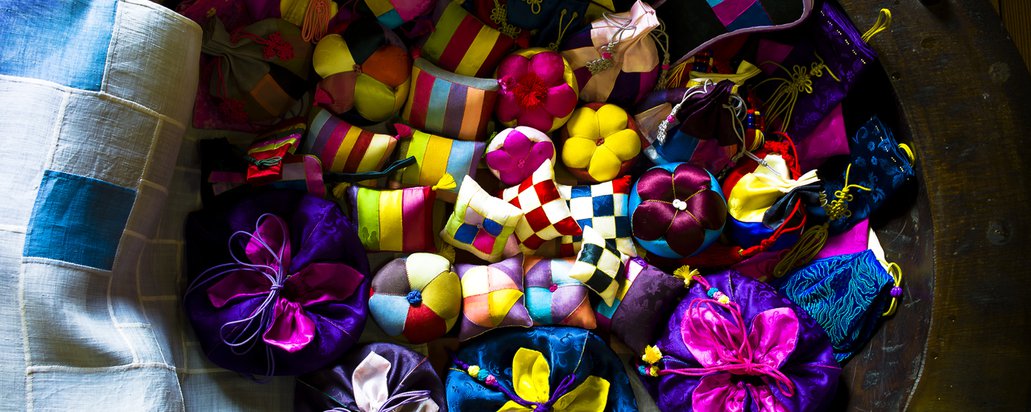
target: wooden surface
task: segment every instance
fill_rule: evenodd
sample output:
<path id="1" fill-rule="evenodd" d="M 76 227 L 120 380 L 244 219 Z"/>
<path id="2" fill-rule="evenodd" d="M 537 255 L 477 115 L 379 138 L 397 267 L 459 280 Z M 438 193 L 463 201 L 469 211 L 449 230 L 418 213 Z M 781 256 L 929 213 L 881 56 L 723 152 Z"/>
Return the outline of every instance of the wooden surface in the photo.
<path id="1" fill-rule="evenodd" d="M 897 100 L 902 140 L 912 141 L 917 154 L 920 183 L 917 205 L 877 230 L 883 243 L 905 270 L 907 286 L 904 305 L 897 317 L 887 321 L 868 347 L 846 367 L 841 407 L 851 410 L 986 411 L 1027 410 L 1031 402 L 1029 339 L 1029 264 L 1024 260 L 1031 250 L 1028 232 L 1029 183 L 1025 167 L 1031 151 L 1025 143 L 1026 119 L 1031 119 L 1031 77 L 990 3 L 984 0 L 929 0 L 930 7 L 917 0 L 842 0 L 843 5 L 859 28 L 869 27 L 881 6 L 893 9 L 894 25 L 872 41 Z"/>
<path id="2" fill-rule="evenodd" d="M 1027 0 L 989 0 L 999 14 L 1013 41 L 1023 57 L 1026 66 L 1031 68 L 1031 1 Z"/>

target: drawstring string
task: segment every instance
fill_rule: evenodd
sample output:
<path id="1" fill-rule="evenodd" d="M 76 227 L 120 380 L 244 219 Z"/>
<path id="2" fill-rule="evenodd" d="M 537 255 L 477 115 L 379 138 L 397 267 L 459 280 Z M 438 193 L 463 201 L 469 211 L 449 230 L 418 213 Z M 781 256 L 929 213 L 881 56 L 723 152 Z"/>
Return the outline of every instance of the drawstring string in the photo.
<path id="1" fill-rule="evenodd" d="M 840 82 L 839 78 L 834 74 L 819 55 L 814 53 L 815 61 L 808 67 L 801 65 L 794 65 L 791 70 L 775 62 L 768 61 L 762 64 L 772 64 L 777 66 L 780 70 L 789 75 L 790 79 L 776 77 L 772 77 L 759 83 L 756 87 L 760 87 L 767 82 L 776 82 L 780 83 L 774 91 L 767 103 L 767 115 L 770 120 L 780 121 L 782 131 L 788 131 L 793 115 L 793 111 L 800 93 L 813 94 L 813 78 L 823 77 L 824 71 L 836 81 Z"/>
<path id="2" fill-rule="evenodd" d="M 310 43 L 318 42 L 326 34 L 331 16 L 330 0 L 310 0 L 303 19 L 302 26 L 302 39 Z"/>
<path id="3" fill-rule="evenodd" d="M 633 21 L 628 19 L 625 23 L 617 23 L 609 12 L 602 15 L 604 20 L 611 25 L 619 28 L 611 37 L 608 43 L 601 47 L 601 57 L 587 62 L 586 66 L 592 74 L 596 74 L 614 67 L 613 52 L 620 42 L 624 32 L 628 30 L 636 30 L 636 26 Z"/>
<path id="4" fill-rule="evenodd" d="M 663 57 L 659 79 L 656 84 L 655 90 L 661 90 L 667 87 L 667 78 L 670 67 L 669 42 L 669 38 L 668 34 L 665 30 L 665 23 L 660 19 L 658 19 L 659 23 L 658 27 L 653 30 L 650 34 L 656 44 L 661 50 Z"/>
<path id="5" fill-rule="evenodd" d="M 574 11 L 572 13 L 569 20 L 563 24 L 563 20 L 567 13 L 567 9 L 562 9 L 558 21 L 559 27 L 556 40 L 548 44 L 547 48 L 550 50 L 557 51 L 560 43 L 564 37 L 567 31 L 576 20 L 578 16 L 578 12 Z"/>
<path id="6" fill-rule="evenodd" d="M 886 8 L 882 8 L 879 12 L 878 17 L 872 27 L 862 34 L 861 38 L 863 41 L 868 43 L 875 35 L 889 28 L 892 22 L 892 18 L 891 11 Z"/>
<path id="7" fill-rule="evenodd" d="M 805 231 L 798 242 L 781 260 L 775 267 L 773 273 L 774 277 L 778 278 L 783 276 L 788 272 L 812 260 L 823 247 L 828 237 L 828 224 L 824 224 L 812 227 Z"/>
<path id="8" fill-rule="evenodd" d="M 821 193 L 821 201 L 829 219 L 834 220 L 851 217 L 852 213 L 848 208 L 848 202 L 852 201 L 854 197 L 849 191 L 853 188 L 869 192 L 870 188 L 854 184 L 849 184 L 850 172 L 852 164 L 849 164 L 846 170 L 844 185 L 842 189 L 834 192 L 835 199 L 827 203 L 826 193 Z"/>
<path id="9" fill-rule="evenodd" d="M 898 306 L 898 302 L 901 298 L 903 293 L 901 286 L 903 275 L 901 268 L 895 263 L 893 262 L 888 264 L 887 270 L 894 280 L 894 285 L 890 291 L 891 301 L 889 307 L 881 316 L 891 316 L 896 313 Z"/>
<path id="10" fill-rule="evenodd" d="M 690 98 L 697 95 L 710 93 L 714 84 L 708 80 L 701 85 L 690 88 L 686 91 L 680 102 L 673 106 L 670 113 L 657 127 L 656 140 L 660 144 L 664 144 L 667 137 L 667 130 L 670 124 L 676 121 L 676 116 L 682 105 Z"/>

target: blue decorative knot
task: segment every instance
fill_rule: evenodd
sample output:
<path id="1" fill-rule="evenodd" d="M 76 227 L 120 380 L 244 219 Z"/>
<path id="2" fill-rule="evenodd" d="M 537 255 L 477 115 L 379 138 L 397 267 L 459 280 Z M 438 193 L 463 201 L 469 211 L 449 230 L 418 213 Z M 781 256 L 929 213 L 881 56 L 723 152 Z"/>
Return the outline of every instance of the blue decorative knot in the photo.
<path id="1" fill-rule="evenodd" d="M 413 306 L 417 306 L 421 304 L 422 300 L 421 292 L 417 290 L 412 290 L 407 294 L 406 298 L 409 303 Z"/>

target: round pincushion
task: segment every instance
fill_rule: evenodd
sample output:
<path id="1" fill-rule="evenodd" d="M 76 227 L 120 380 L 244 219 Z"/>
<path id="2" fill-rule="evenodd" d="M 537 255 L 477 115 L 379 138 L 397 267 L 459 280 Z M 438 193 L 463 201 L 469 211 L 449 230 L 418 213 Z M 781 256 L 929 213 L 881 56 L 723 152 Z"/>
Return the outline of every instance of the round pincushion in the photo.
<path id="1" fill-rule="evenodd" d="M 727 206 L 719 185 L 714 176 L 704 169 L 684 163 L 670 163 L 653 167 L 645 172 L 634 185 L 630 193 L 629 206 L 633 236 L 644 249 L 651 253 L 665 258 L 676 259 L 687 257 L 702 251 L 718 238 L 724 226 L 727 215 Z"/>
<path id="2" fill-rule="evenodd" d="M 562 145 L 562 161 L 571 174 L 584 183 L 598 183 L 612 180 L 626 173 L 636 160 L 641 150 L 640 134 L 636 124 L 630 116 L 620 107 L 612 104 L 592 103 L 576 109 L 562 130 L 564 141 Z"/>
<path id="3" fill-rule="evenodd" d="M 396 259 L 388 263 L 376 273 L 372 281 L 372 288 L 369 300 L 369 310 L 372 317 L 385 333 L 394 337 L 399 337 L 412 343 L 424 343 L 443 336 L 456 322 L 459 316 L 462 297 L 460 280 L 447 259 L 439 255 L 428 253 L 415 253 L 409 256 Z"/>
<path id="4" fill-rule="evenodd" d="M 531 127 L 522 126 L 503 130 L 496 135 L 487 146 L 485 157 L 486 164 L 493 174 L 506 186 L 515 186 L 533 174 L 535 170 L 549 158 L 553 165 L 556 159 L 556 151 L 552 140 L 544 133 Z"/>
<path id="5" fill-rule="evenodd" d="M 374 123 L 384 121 L 395 115 L 405 103 L 409 91 L 412 62 L 404 45 L 395 34 L 369 19 L 359 19 L 351 23 L 343 33 L 325 36 L 319 41 L 314 50 L 313 63 L 315 70 L 323 79 L 318 85 L 315 98 L 316 103 L 356 123 Z"/>
<path id="6" fill-rule="evenodd" d="M 532 48 L 515 52 L 501 61 L 497 70 L 497 78 L 501 88 L 496 109 L 497 118 L 505 127 L 528 126 L 546 132 L 554 131 L 567 122 L 576 106 L 578 98 L 578 88 L 572 69 L 559 53 L 541 48 Z"/>

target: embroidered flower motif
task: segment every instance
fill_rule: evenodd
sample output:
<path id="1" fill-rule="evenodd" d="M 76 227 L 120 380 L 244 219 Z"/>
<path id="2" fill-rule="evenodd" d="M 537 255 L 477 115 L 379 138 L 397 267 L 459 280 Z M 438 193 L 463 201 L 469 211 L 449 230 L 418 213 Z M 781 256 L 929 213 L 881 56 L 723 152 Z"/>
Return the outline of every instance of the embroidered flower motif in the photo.
<path id="1" fill-rule="evenodd" d="M 507 57 L 500 63 L 497 73 L 501 89 L 497 106 L 497 115 L 499 120 L 506 125 L 516 125 L 529 126 L 545 132 L 554 130 L 561 126 L 563 122 L 555 120 L 567 118 L 576 107 L 578 96 L 577 91 L 567 83 L 565 75 L 566 63 L 560 54 L 550 51 L 544 51 L 528 57 L 518 54 Z"/>

